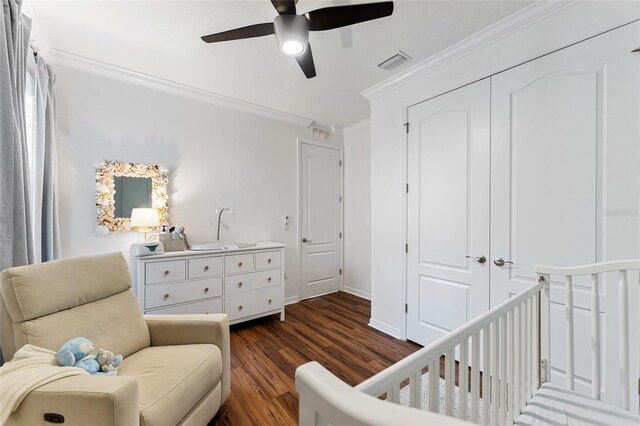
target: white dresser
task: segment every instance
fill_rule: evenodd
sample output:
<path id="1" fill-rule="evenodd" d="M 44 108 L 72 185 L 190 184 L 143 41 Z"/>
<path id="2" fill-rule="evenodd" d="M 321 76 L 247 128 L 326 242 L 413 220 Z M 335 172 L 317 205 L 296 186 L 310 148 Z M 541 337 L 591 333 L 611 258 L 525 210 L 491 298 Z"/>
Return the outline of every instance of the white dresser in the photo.
<path id="1" fill-rule="evenodd" d="M 132 258 L 132 272 L 135 291 L 144 314 L 184 314 L 227 313 L 231 324 L 273 314 L 280 313 L 280 319 L 284 321 L 284 244 L 268 242 L 249 248 L 229 250 L 201 251 L 184 251 Z"/>

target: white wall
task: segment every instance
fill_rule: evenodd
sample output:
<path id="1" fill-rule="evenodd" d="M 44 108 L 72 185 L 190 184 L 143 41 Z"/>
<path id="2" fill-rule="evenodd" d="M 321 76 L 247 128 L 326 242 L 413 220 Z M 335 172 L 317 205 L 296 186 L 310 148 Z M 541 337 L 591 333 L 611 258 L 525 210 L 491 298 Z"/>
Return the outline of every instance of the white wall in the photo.
<path id="1" fill-rule="evenodd" d="M 106 237 L 94 234 L 96 223 L 95 194 L 95 165 L 103 159 L 158 164 L 169 169 L 170 219 L 172 223 L 184 225 L 191 243 L 215 240 L 215 208 L 221 206 L 236 208 L 237 216 L 224 216 L 221 239 L 265 241 L 269 240 L 288 244 L 286 251 L 286 298 L 296 298 L 299 291 L 299 282 L 297 222 L 297 138 L 309 134 L 308 128 L 226 108 L 61 66 L 54 66 L 57 78 L 60 207 L 63 257 L 117 251 L 128 253 L 129 245 L 137 240 L 135 233 L 113 233 Z M 284 215 L 292 217 L 288 231 L 283 230 Z"/>
<path id="2" fill-rule="evenodd" d="M 637 2 L 580 2 L 545 16 L 533 23 L 521 24 L 506 37 L 489 39 L 474 50 L 462 53 L 454 51 L 440 63 L 430 66 L 428 72 L 419 76 L 411 74 L 404 85 L 389 91 L 384 91 L 371 99 L 371 207 L 372 211 L 371 254 L 371 277 L 372 315 L 370 325 L 397 337 L 405 337 L 405 320 L 404 309 L 406 284 L 405 277 L 406 201 L 404 188 L 406 181 L 406 135 L 404 125 L 407 107 L 437 95 L 493 74 L 497 72 L 638 18 L 640 14 Z"/>
<path id="3" fill-rule="evenodd" d="M 344 264 L 344 273 L 343 290 L 362 297 L 370 298 L 371 264 L 371 183 L 370 129 L 368 119 L 344 129 Z"/>

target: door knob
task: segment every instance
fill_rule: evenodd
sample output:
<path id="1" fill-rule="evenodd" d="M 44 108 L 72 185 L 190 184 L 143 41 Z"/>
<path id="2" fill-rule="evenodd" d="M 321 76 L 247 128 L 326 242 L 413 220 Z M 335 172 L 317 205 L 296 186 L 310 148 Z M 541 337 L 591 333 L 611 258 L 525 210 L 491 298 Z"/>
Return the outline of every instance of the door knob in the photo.
<path id="1" fill-rule="evenodd" d="M 506 261 L 502 258 L 498 257 L 499 258 L 495 258 L 493 261 L 495 265 L 501 267 L 505 265 L 506 264 L 512 264 L 515 262 L 511 261 Z"/>
<path id="2" fill-rule="evenodd" d="M 467 256 L 464 257 L 472 259 L 478 263 L 483 264 L 486 262 L 486 257 L 483 255 L 478 256 L 476 257 L 467 255 Z"/>
<path id="3" fill-rule="evenodd" d="M 307 243 L 313 242 L 305 237 L 303 237 L 302 240 L 302 242 Z"/>

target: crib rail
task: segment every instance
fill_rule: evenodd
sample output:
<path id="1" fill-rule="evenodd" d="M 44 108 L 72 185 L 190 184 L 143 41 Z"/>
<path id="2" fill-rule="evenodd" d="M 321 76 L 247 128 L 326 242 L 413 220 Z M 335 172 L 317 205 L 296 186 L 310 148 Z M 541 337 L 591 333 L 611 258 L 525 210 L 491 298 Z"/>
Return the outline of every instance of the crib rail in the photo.
<path id="1" fill-rule="evenodd" d="M 575 371 L 573 278 L 577 276 L 591 275 L 591 350 L 592 398 L 601 399 L 601 383 L 602 375 L 600 350 L 601 346 L 600 299 L 600 275 L 608 273 L 618 273 L 618 302 L 617 309 L 618 313 L 619 375 L 620 397 L 619 406 L 629 411 L 630 370 L 629 365 L 629 342 L 630 338 L 629 321 L 629 306 L 631 302 L 628 298 L 629 293 L 628 272 L 634 270 L 640 270 L 640 260 L 623 260 L 571 267 L 536 266 L 535 271 L 541 279 L 549 283 L 552 276 L 563 276 L 565 281 L 565 326 L 567 335 L 566 344 L 566 385 L 568 389 L 575 390 Z M 547 361 L 549 358 L 548 347 L 543 347 Z"/>
<path id="2" fill-rule="evenodd" d="M 540 292 L 545 286 L 537 283 L 517 295 L 358 385 L 356 389 L 376 397 L 384 396 L 388 401 L 397 403 L 401 384 L 409 379 L 409 406 L 456 417 L 476 423 L 491 424 L 511 424 L 539 385 L 538 341 L 539 337 L 537 317 L 540 304 Z M 429 387 L 426 407 L 421 405 L 422 374 L 426 366 L 429 377 Z M 454 394 L 456 371 L 459 377 L 458 390 L 458 410 L 454 410 L 455 405 Z M 439 384 L 440 376 L 444 381 L 444 391 L 442 396 Z M 440 361 L 444 357 L 444 371 L 440 371 Z M 444 406 L 442 411 L 439 402 L 444 397 Z M 479 403 L 482 389 L 482 410 Z"/>

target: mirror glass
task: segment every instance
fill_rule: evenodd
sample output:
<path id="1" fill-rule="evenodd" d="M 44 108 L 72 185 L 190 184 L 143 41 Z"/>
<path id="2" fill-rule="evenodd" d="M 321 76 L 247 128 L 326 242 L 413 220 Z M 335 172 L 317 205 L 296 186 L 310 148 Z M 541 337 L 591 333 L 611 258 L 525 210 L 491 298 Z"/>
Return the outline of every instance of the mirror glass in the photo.
<path id="1" fill-rule="evenodd" d="M 114 176 L 114 186 L 115 191 L 114 198 L 115 206 L 114 216 L 118 218 L 130 218 L 132 209 L 135 208 L 152 208 L 152 178 L 121 176 Z"/>

